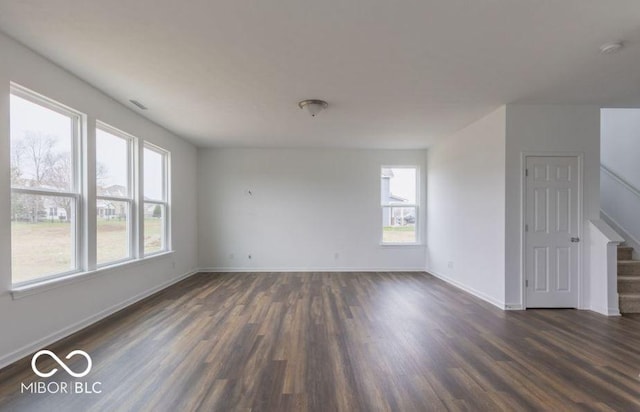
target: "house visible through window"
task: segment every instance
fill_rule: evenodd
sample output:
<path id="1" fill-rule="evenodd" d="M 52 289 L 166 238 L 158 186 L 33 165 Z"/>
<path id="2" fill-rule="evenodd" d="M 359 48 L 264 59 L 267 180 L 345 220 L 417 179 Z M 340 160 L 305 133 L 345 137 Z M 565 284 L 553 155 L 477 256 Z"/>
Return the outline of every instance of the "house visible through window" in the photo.
<path id="1" fill-rule="evenodd" d="M 11 266 L 11 285 L 22 287 L 83 272 L 90 272 L 102 267 L 164 252 L 170 250 L 170 205 L 169 198 L 170 152 L 98 121 L 95 126 L 95 142 L 91 141 L 93 134 L 81 135 L 88 125 L 87 116 L 11 82 L 10 103 Z M 91 143 L 95 143 L 95 152 L 87 153 L 83 148 L 92 147 Z M 94 209 L 86 205 L 95 205 L 95 215 L 89 215 Z"/>
<path id="2" fill-rule="evenodd" d="M 80 174 L 78 158 L 80 139 L 80 114 L 12 85 L 10 99 L 10 141 L 11 209 L 12 283 L 21 283 L 79 270 L 78 255 L 80 223 L 77 212 L 81 198 L 79 178 Z"/>
<path id="3" fill-rule="evenodd" d="M 132 178 L 132 149 L 134 138 L 99 122 L 96 132 L 96 239 L 97 243 L 96 247 L 97 265 L 102 265 L 132 258 L 132 213 L 133 201 Z"/>
<path id="4" fill-rule="evenodd" d="M 147 144 L 144 148 L 144 155 L 143 159 L 144 169 L 143 177 L 144 197 L 144 229 L 144 254 L 147 255 L 157 253 L 167 249 L 168 202 L 167 183 L 168 157 L 168 153 L 160 148 Z"/>
<path id="5" fill-rule="evenodd" d="M 381 167 L 381 200 L 382 222 L 382 244 L 414 244 L 418 242 L 418 212 L 417 167 Z"/>

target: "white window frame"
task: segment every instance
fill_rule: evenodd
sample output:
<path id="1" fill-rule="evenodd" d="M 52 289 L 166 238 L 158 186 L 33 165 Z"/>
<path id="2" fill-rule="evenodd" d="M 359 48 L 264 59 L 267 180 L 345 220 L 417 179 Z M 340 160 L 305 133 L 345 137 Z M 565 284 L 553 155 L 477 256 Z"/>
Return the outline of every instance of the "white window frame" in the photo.
<path id="1" fill-rule="evenodd" d="M 70 117 L 73 121 L 72 152 L 73 164 L 72 187 L 68 190 L 59 190 L 47 188 L 15 187 L 11 184 L 11 194 L 18 194 L 65 197 L 73 200 L 72 239 L 74 245 L 73 270 L 43 275 L 26 281 L 14 282 L 11 276 L 11 294 L 14 299 L 45 291 L 54 288 L 63 283 L 71 283 L 121 267 L 141 263 L 147 260 L 173 253 L 171 238 L 171 152 L 87 115 L 17 84 L 10 82 L 10 93 L 46 108 Z M 117 136 L 129 138 L 129 192 L 126 198 L 115 196 L 104 196 L 96 194 L 96 132 L 98 128 Z M 130 203 L 129 227 L 129 237 L 130 257 L 126 259 L 104 262 L 97 266 L 97 217 L 95 208 L 98 198 Z M 154 204 L 161 204 L 164 208 L 164 218 L 162 224 L 162 249 L 148 254 L 144 253 L 144 202 Z M 162 155 L 163 160 L 162 167 L 162 199 L 144 199 L 144 148 L 152 150 Z"/>
<path id="2" fill-rule="evenodd" d="M 380 224 L 380 246 L 415 246 L 421 244 L 420 215 L 420 201 L 421 197 L 420 188 L 420 167 L 416 165 L 381 165 L 378 170 L 378 174 L 379 180 L 383 169 L 411 169 L 415 170 L 415 182 L 416 186 L 415 191 L 416 199 L 416 203 L 410 204 L 396 204 L 388 203 L 386 204 L 382 202 L 382 184 L 379 185 L 380 189 L 379 200 L 380 198 L 380 216 L 379 220 Z M 384 242 L 384 226 L 382 223 L 385 209 L 392 209 L 395 208 L 415 208 L 415 241 L 411 242 Z"/>
<path id="3" fill-rule="evenodd" d="M 140 256 L 148 257 L 164 253 L 171 250 L 170 224 L 171 212 L 169 198 L 170 200 L 170 152 L 158 146 L 148 142 L 144 142 L 140 152 L 141 166 L 139 172 L 141 182 L 140 199 L 140 224 L 139 226 L 141 235 L 140 238 L 139 250 Z M 164 207 L 164 212 L 163 221 L 161 224 L 162 233 L 161 234 L 162 248 L 155 252 L 145 253 L 144 242 L 144 218 L 144 204 L 149 204 L 160 205 Z M 144 149 L 159 153 L 162 157 L 162 199 L 146 199 L 144 195 L 144 157 Z"/>
<path id="4" fill-rule="evenodd" d="M 12 286 L 24 286 L 74 274 L 83 271 L 82 260 L 82 254 L 84 242 L 83 235 L 83 179 L 83 160 L 81 155 L 83 144 L 83 132 L 86 121 L 86 115 L 67 106 L 39 94 L 15 83 L 10 82 L 10 94 L 21 98 L 35 104 L 69 117 L 73 123 L 71 151 L 73 168 L 72 179 L 72 186 L 69 191 L 64 191 L 42 188 L 24 188 L 11 186 L 11 194 L 21 194 L 39 196 L 62 197 L 73 199 L 72 216 L 67 217 L 73 226 L 72 235 L 74 269 L 68 271 L 49 274 L 25 281 L 17 282 L 12 281 Z"/>
<path id="5" fill-rule="evenodd" d="M 98 120 L 96 122 L 96 141 L 95 145 L 97 153 L 97 131 L 100 130 L 123 139 L 127 142 L 127 185 L 128 192 L 126 197 L 98 195 L 97 190 L 97 175 L 95 176 L 96 182 L 96 206 L 98 200 L 121 202 L 127 203 L 128 207 L 127 232 L 128 230 L 128 256 L 124 258 L 106 262 L 98 263 L 96 253 L 96 267 L 100 268 L 130 261 L 137 258 L 136 247 L 136 239 L 137 215 L 135 205 L 135 178 L 134 149 L 137 145 L 138 139 L 134 136 Z M 97 248 L 97 213 L 96 215 L 96 250 Z M 97 165 L 97 155 L 96 153 L 96 167 Z"/>

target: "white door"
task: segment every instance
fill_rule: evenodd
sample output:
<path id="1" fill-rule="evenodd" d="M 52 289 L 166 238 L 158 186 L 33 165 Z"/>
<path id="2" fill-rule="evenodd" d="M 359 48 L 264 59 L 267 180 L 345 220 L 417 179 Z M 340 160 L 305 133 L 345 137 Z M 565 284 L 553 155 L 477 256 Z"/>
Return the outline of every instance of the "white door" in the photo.
<path id="1" fill-rule="evenodd" d="M 525 249 L 525 272 L 526 306 L 530 308 L 543 307 L 578 308 L 578 284 L 580 265 L 580 178 L 581 180 L 578 157 L 545 156 L 526 157 Z"/>

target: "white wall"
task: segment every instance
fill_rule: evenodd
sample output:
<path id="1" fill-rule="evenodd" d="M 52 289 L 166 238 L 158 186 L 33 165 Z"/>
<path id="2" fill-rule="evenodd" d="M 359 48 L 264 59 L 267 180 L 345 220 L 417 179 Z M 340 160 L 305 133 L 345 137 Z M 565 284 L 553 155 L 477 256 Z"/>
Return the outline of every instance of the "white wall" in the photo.
<path id="1" fill-rule="evenodd" d="M 590 280 L 589 275 L 590 259 L 589 255 L 588 222 L 599 218 L 600 122 L 600 109 L 596 106 L 546 105 L 507 105 L 506 114 L 506 247 L 506 302 L 509 307 L 521 307 L 523 303 L 522 290 L 521 249 L 522 245 L 522 179 L 523 173 L 522 156 L 525 152 L 538 154 L 551 153 L 569 153 L 583 155 L 583 190 L 582 269 L 581 308 L 590 308 L 589 291 Z"/>
<path id="2" fill-rule="evenodd" d="M 601 114 L 601 162 L 610 169 L 629 183 L 636 188 L 640 189 L 640 162 L 638 158 L 640 155 L 640 109 L 602 109 Z"/>
<path id="3" fill-rule="evenodd" d="M 10 213 L 9 158 L 9 82 L 13 81 L 87 114 L 89 125 L 98 119 L 171 151 L 172 164 L 172 203 L 173 209 L 172 234 L 175 253 L 100 274 L 72 284 L 13 300 L 9 292 L 11 283 L 10 268 L 10 224 L 8 218 L 0 219 L 0 357 L 0 367 L 66 334 L 89 321 L 105 314 L 112 308 L 170 282 L 196 268 L 196 182 L 196 150 L 192 145 L 141 117 L 59 67 L 32 52 L 5 36 L 0 35 L 0 53 L 2 60 L 0 67 L 0 216 L 8 217 Z"/>
<path id="4" fill-rule="evenodd" d="M 214 270 L 317 270 L 425 270 L 425 246 L 381 246 L 380 169 L 381 165 L 416 165 L 420 167 L 422 183 L 424 179 L 426 151 L 403 151 L 292 149 L 211 149 L 199 151 L 198 159 L 199 195 L 198 199 L 199 255 L 199 267 Z M 424 225 L 424 207 L 420 211 L 420 222 Z M 424 205 L 425 192 L 420 194 Z"/>
<path id="5" fill-rule="evenodd" d="M 467 127 L 429 150 L 428 155 L 428 271 L 499 306 L 504 307 L 505 220 L 505 107 L 501 107 L 491 114 Z"/>

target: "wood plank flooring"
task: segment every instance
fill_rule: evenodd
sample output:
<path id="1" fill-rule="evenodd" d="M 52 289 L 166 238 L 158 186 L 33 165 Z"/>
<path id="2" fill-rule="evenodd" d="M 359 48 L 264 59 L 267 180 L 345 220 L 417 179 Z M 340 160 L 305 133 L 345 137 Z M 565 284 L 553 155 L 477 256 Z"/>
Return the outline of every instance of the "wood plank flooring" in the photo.
<path id="1" fill-rule="evenodd" d="M 30 357 L 0 371 L 0 410 L 25 411 L 437 411 L 441 410 L 508 411 L 546 410 L 553 411 L 640 411 L 640 316 L 609 318 L 587 311 L 559 310 L 501 311 L 429 275 L 417 273 L 228 273 L 220 274 L 198 274 L 50 347 L 62 358 L 73 349 L 83 349 L 94 358 L 91 374 L 76 381 L 101 382 L 102 394 L 20 394 L 20 382 L 74 380 L 62 370 L 50 378 L 39 378 L 31 371 Z M 67 362 L 74 371 L 84 370 L 83 360 L 78 355 Z M 38 365 L 43 372 L 58 366 L 44 355 Z"/>

